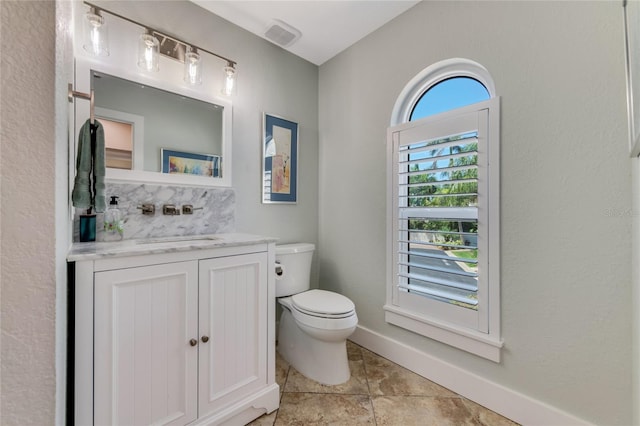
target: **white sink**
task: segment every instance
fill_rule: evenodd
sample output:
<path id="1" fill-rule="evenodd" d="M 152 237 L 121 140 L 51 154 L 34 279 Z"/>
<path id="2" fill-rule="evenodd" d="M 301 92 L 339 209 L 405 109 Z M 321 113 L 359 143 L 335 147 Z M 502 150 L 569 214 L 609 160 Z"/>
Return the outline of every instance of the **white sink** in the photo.
<path id="1" fill-rule="evenodd" d="M 164 237 L 136 240 L 136 244 L 149 244 L 168 243 L 185 242 L 187 243 L 195 241 L 210 241 L 219 240 L 222 238 L 211 235 L 192 235 L 188 236 L 182 236 Z"/>

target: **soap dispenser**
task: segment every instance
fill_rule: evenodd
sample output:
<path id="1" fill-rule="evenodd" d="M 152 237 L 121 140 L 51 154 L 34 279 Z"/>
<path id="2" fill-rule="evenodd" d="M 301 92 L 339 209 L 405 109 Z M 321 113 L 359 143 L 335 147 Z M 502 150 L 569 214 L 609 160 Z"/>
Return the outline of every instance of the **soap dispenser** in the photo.
<path id="1" fill-rule="evenodd" d="M 118 196 L 111 196 L 111 200 L 108 208 L 104 214 L 104 241 L 118 241 L 123 239 L 124 225 L 120 211 L 118 208 Z"/>

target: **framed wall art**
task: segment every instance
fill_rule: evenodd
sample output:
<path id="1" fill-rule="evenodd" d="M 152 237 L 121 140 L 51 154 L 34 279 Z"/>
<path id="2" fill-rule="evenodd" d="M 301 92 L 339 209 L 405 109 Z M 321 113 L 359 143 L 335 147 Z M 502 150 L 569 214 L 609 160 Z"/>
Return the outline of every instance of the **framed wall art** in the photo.
<path id="1" fill-rule="evenodd" d="M 298 148 L 298 123 L 273 115 L 265 113 L 263 119 L 262 152 L 263 150 L 262 197 L 262 203 L 297 203 Z"/>
<path id="2" fill-rule="evenodd" d="M 630 153 L 632 157 L 640 156 L 640 2 L 636 1 L 629 1 L 625 0 L 623 3 L 624 11 L 625 45 L 627 88 L 627 100 L 629 127 L 629 143 Z"/>
<path id="3" fill-rule="evenodd" d="M 162 173 L 177 174 L 186 174 L 207 177 L 220 177 L 220 156 L 214 155 L 191 153 L 165 149 L 161 149 L 162 165 L 161 169 Z"/>

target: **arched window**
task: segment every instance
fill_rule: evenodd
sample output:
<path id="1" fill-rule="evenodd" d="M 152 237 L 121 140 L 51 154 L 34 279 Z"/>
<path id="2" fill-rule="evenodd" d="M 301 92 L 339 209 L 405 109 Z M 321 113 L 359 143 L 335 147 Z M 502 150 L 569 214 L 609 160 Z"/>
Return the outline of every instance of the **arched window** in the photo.
<path id="1" fill-rule="evenodd" d="M 498 362 L 500 358 L 499 251 L 499 103 L 491 77 L 486 69 L 472 60 L 452 59 L 431 65 L 409 82 L 399 97 L 393 111 L 388 141 L 390 222 L 388 280 L 390 289 L 385 307 L 387 321 L 391 323 Z"/>
<path id="2" fill-rule="evenodd" d="M 489 93 L 484 85 L 474 78 L 468 77 L 451 77 L 435 84 L 425 91 L 414 106 L 410 114 L 409 121 L 412 121 L 440 113 L 456 109 L 461 107 L 490 99 Z"/>
<path id="3" fill-rule="evenodd" d="M 426 68 L 414 77 L 404 88 L 398 97 L 393 109 L 390 124 L 393 126 L 423 117 L 412 117 L 412 113 L 425 94 L 445 81 L 453 79 L 458 82 L 462 78 L 467 78 L 482 86 L 488 95 L 485 99 L 495 98 L 497 96 L 493 80 L 486 68 L 476 62 L 466 59 L 456 58 L 441 61 Z"/>

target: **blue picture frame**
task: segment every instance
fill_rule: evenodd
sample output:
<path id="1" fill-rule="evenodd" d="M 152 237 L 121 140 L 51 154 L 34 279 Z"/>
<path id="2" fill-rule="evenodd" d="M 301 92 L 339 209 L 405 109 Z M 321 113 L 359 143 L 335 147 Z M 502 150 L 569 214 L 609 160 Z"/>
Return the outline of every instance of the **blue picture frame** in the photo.
<path id="1" fill-rule="evenodd" d="M 162 173 L 175 174 L 184 174 L 208 177 L 221 177 L 220 162 L 220 156 L 216 155 L 202 154 L 185 152 L 167 149 L 161 149 L 162 165 L 161 169 Z"/>
<path id="2" fill-rule="evenodd" d="M 298 150 L 298 140 L 299 134 L 298 123 L 275 115 L 264 113 L 263 122 L 263 135 L 262 142 L 263 156 L 262 203 L 297 203 Z"/>

